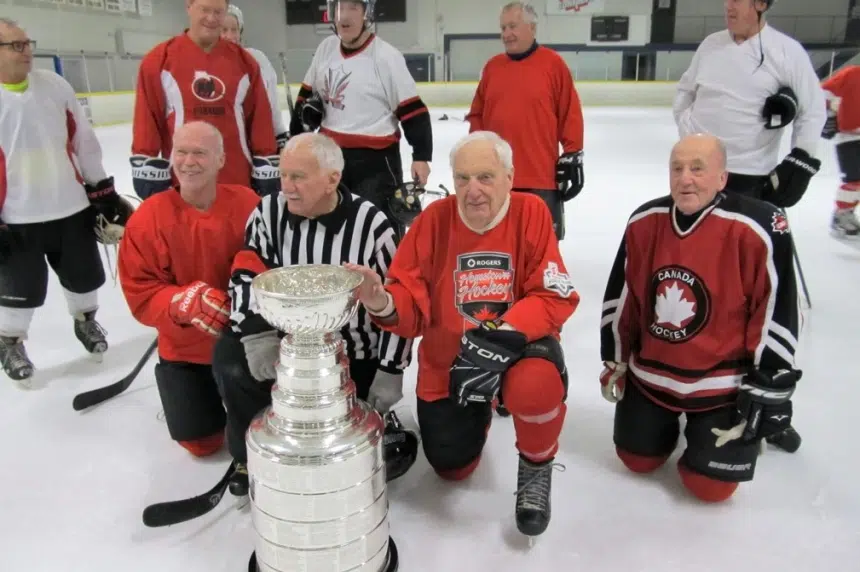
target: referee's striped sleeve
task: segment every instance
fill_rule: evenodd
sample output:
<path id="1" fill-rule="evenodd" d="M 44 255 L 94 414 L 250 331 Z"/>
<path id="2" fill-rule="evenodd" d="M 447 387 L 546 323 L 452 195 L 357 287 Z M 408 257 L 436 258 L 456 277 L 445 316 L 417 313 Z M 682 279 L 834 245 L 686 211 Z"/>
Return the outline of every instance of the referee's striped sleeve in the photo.
<path id="1" fill-rule="evenodd" d="M 407 368 L 411 360 L 412 340 L 398 336 L 386 331 L 381 331 L 378 350 L 381 369 L 390 373 L 400 373 Z M 370 266 L 385 280 L 396 250 L 396 237 L 394 229 L 389 220 L 380 213 L 379 222 L 373 226 L 374 248 Z"/>
<path id="2" fill-rule="evenodd" d="M 266 270 L 280 265 L 279 260 L 280 247 L 273 239 L 272 229 L 277 229 L 280 216 L 280 208 L 279 201 L 273 200 L 273 194 L 263 198 L 249 217 L 245 230 L 245 246 L 234 258 L 229 286 L 229 292 L 231 300 L 231 330 L 238 334 L 248 335 L 274 329 L 256 312 L 256 305 L 251 288 L 251 282 L 255 276 Z"/>

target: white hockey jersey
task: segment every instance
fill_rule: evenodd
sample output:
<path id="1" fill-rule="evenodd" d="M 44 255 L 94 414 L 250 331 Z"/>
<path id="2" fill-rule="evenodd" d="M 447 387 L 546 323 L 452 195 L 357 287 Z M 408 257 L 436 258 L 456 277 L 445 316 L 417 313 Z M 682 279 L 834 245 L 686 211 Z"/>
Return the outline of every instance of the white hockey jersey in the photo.
<path id="1" fill-rule="evenodd" d="M 261 70 L 261 74 L 272 109 L 273 120 L 275 135 L 278 136 L 288 131 L 280 109 L 278 90 L 278 81 L 277 72 L 268 58 L 263 52 L 257 49 L 246 47 L 245 50 L 251 54 L 257 62 Z"/>
<path id="2" fill-rule="evenodd" d="M 343 148 L 361 148 L 382 149 L 400 141 L 399 124 L 418 114 L 428 112 L 418 96 L 416 85 L 406 65 L 404 56 L 390 44 L 375 35 L 360 50 L 346 54 L 342 51 L 339 36 L 333 35 L 324 39 L 317 48 L 302 85 L 302 92 L 319 93 L 326 107 L 320 131 L 331 137 Z"/>
<path id="3" fill-rule="evenodd" d="M 800 43 L 766 24 L 759 34 L 737 45 L 727 30 L 710 34 L 699 46 L 688 69 L 680 79 L 674 103 L 674 115 L 681 136 L 696 133 L 709 133 L 721 139 L 727 149 L 729 172 L 748 175 L 766 175 L 778 164 L 781 139 L 786 130 L 791 129 L 791 146 L 801 148 L 815 158 L 826 115 L 824 95 L 809 56 Z M 789 86 L 799 99 L 797 116 L 791 125 L 782 130 L 767 130 L 761 113 L 766 99 L 784 86 Z"/>
<path id="4" fill-rule="evenodd" d="M 94 132 L 69 83 L 56 73 L 45 70 L 34 70 L 29 74 L 28 87 L 22 93 L 0 88 L 0 218 L 6 223 L 32 223 L 61 219 L 81 211 L 89 205 L 82 182 L 95 184 L 107 177 L 102 165 L 102 150 Z"/>

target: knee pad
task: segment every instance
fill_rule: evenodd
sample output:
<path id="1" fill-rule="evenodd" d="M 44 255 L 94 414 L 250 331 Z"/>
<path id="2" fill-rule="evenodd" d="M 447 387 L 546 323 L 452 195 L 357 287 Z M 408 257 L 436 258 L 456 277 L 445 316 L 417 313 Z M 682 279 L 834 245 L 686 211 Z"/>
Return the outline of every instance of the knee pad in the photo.
<path id="1" fill-rule="evenodd" d="M 458 469 L 434 469 L 438 476 L 444 480 L 453 481 L 459 481 L 464 480 L 470 476 L 473 473 L 480 463 L 481 455 L 480 455 L 467 465 Z"/>
<path id="2" fill-rule="evenodd" d="M 564 400 L 565 393 L 564 385 L 554 364 L 547 360 L 534 358 L 522 358 L 506 372 L 501 393 L 502 397 L 501 401 L 512 414 L 522 416 L 531 416 L 542 415 L 557 408 Z"/>
<path id="3" fill-rule="evenodd" d="M 686 489 L 699 499 L 705 502 L 714 503 L 723 502 L 730 498 L 738 487 L 739 483 L 721 481 L 704 475 L 688 468 L 679 461 L 677 468 L 682 482 Z"/>
<path id="4" fill-rule="evenodd" d="M 199 439 L 183 441 L 178 441 L 179 445 L 196 457 L 207 457 L 219 451 L 223 445 L 224 441 L 224 431 Z"/>
<path id="5" fill-rule="evenodd" d="M 661 467 L 668 459 L 670 455 L 660 456 L 647 456 L 635 454 L 616 446 L 616 454 L 626 467 L 633 472 L 643 474 L 650 473 Z"/>

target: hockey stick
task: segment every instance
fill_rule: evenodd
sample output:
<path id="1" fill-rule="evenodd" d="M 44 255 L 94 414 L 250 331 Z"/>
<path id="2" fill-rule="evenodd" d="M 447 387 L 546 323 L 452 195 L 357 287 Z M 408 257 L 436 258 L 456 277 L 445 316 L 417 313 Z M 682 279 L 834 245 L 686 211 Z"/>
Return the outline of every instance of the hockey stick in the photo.
<path id="1" fill-rule="evenodd" d="M 157 337 L 148 348 L 143 356 L 128 375 L 116 382 L 112 384 L 76 395 L 73 400 L 73 409 L 76 411 L 81 411 L 99 404 L 118 395 L 126 390 L 136 378 L 157 347 Z"/>
<path id="2" fill-rule="evenodd" d="M 812 308 L 811 299 L 799 257 L 792 234 L 791 239 L 791 243 L 793 256 L 797 273 L 800 280 L 804 296 L 806 300 L 807 306 L 810 310 Z M 779 209 L 788 222 L 787 212 L 783 207 Z"/>
<path id="3" fill-rule="evenodd" d="M 282 73 L 285 88 L 287 104 L 291 117 L 294 115 L 294 105 L 289 82 L 287 78 L 287 74 L 286 55 L 283 51 L 279 55 L 281 63 Z"/>
<path id="4" fill-rule="evenodd" d="M 155 504 L 145 508 L 142 516 L 144 525 L 148 527 L 158 527 L 169 526 L 195 519 L 212 511 L 220 502 L 227 491 L 230 479 L 235 471 L 236 465 L 234 460 L 222 478 L 212 489 L 201 495 L 186 499 Z"/>

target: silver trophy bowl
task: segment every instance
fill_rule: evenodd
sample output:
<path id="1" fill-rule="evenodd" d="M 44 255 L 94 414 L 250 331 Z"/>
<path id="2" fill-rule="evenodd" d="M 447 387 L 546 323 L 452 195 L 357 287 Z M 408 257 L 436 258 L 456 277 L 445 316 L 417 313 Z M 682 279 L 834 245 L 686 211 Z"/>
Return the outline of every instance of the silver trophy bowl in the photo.
<path id="1" fill-rule="evenodd" d="M 302 265 L 269 270 L 252 279 L 252 289 L 258 311 L 265 320 L 286 335 L 281 339 L 276 381 L 272 391 L 272 405 L 255 417 L 246 435 L 252 518 L 256 534 L 255 551 L 248 570 L 260 572 L 394 572 L 398 566 L 397 549 L 389 535 L 388 506 L 383 445 L 384 422 L 378 413 L 356 397 L 343 340 L 339 331 L 350 323 L 358 307 L 358 292 L 363 276 L 336 265 Z"/>

